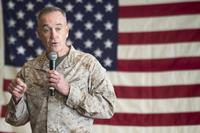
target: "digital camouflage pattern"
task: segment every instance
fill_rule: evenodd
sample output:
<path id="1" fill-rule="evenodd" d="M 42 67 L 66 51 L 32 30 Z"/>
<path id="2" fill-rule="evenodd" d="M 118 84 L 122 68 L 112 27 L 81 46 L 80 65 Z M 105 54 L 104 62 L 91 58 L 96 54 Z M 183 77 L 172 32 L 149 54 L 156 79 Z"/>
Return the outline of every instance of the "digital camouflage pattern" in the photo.
<path id="1" fill-rule="evenodd" d="M 70 92 L 68 97 L 64 96 L 57 92 L 56 92 L 55 96 L 49 96 L 48 93 L 49 84 L 48 83 L 47 71 L 49 70 L 49 61 L 47 58 L 45 53 L 33 60 L 28 62 L 23 66 L 21 70 L 16 76 L 20 78 L 26 83 L 28 87 L 27 91 L 20 101 L 16 106 L 11 98 L 8 107 L 8 112 L 6 116 L 6 121 L 12 125 L 19 126 L 24 124 L 30 121 L 31 127 L 33 133 L 90 133 L 93 123 L 94 118 L 112 118 L 114 111 L 114 103 L 116 98 L 112 84 L 106 76 L 106 71 L 100 64 L 92 55 L 75 50 L 71 45 L 71 49 L 69 53 L 57 67 L 56 70 L 64 75 L 66 82 L 68 82 L 70 86 Z"/>

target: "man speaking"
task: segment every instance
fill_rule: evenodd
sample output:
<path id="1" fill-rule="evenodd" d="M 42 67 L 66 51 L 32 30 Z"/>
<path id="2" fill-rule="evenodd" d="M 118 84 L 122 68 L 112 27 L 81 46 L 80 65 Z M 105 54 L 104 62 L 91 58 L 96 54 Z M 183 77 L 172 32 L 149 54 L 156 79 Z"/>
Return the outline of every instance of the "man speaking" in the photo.
<path id="1" fill-rule="evenodd" d="M 15 126 L 23 125 L 28 122 L 30 122 L 32 131 L 34 133 L 90 133 L 93 123 L 94 118 L 111 118 L 114 113 L 114 103 L 116 98 L 112 84 L 106 76 L 106 71 L 92 55 L 75 50 L 72 45 L 66 44 L 66 39 L 68 38 L 69 30 L 65 12 L 59 8 L 55 7 L 46 7 L 39 12 L 37 20 L 37 32 L 40 39 L 46 49 L 43 54 L 32 60 L 25 63 L 21 70 L 19 72 L 16 77 L 10 84 L 8 89 L 12 96 L 8 106 L 8 111 L 6 117 L 7 122 Z M 50 62 L 48 56 L 50 52 L 55 52 L 57 56 L 55 63 L 56 69 L 50 70 L 49 64 Z M 54 93 L 49 93 L 52 86 L 54 91 Z"/>

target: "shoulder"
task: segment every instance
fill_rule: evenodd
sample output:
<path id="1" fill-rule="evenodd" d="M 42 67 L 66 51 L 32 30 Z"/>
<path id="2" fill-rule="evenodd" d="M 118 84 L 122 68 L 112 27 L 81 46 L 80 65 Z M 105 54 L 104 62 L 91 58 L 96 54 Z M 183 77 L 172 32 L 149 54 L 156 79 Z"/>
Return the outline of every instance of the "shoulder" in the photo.
<path id="1" fill-rule="evenodd" d="M 92 55 L 92 54 L 77 50 L 75 50 L 73 56 L 73 57 L 77 63 L 78 62 L 81 61 L 82 62 L 95 63 L 99 61 Z"/>
<path id="2" fill-rule="evenodd" d="M 82 59 L 83 61 L 87 61 L 92 62 L 97 61 L 97 60 L 92 54 L 83 52 L 81 51 L 77 51 L 77 53 L 76 57 Z"/>
<path id="3" fill-rule="evenodd" d="M 40 65 L 39 64 L 39 63 L 43 56 L 44 55 L 41 55 L 37 57 L 30 60 L 29 60 L 25 63 L 24 64 L 17 74 L 17 77 L 19 77 L 23 79 L 25 78 L 26 73 L 31 74 L 31 73 L 33 69 L 34 68 Z"/>
<path id="4" fill-rule="evenodd" d="M 81 62 L 81 63 L 84 67 L 89 69 L 91 71 L 95 71 L 95 69 L 100 69 L 104 70 L 104 69 L 103 67 L 97 59 L 96 57 L 89 53 L 86 53 L 81 51 L 77 51 L 76 55 L 75 59 L 76 57 L 76 62 Z"/>
<path id="5" fill-rule="evenodd" d="M 45 53 L 42 53 L 42 54 L 32 59 L 27 61 L 24 65 L 23 67 L 27 68 L 28 67 L 35 67 L 39 65 L 41 63 L 46 59 Z"/>

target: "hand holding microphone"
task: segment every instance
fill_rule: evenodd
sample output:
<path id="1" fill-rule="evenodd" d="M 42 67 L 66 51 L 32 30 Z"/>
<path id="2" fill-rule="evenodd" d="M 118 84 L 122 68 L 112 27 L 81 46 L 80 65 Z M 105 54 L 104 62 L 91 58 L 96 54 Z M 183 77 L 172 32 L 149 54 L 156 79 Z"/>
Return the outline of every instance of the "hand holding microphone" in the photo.
<path id="1" fill-rule="evenodd" d="M 66 96 L 68 95 L 69 91 L 69 85 L 65 80 L 63 75 L 56 71 L 56 64 L 57 54 L 54 52 L 50 52 L 48 57 L 50 61 L 50 69 L 48 73 L 49 77 L 49 81 L 50 85 L 49 90 L 50 96 L 54 96 L 55 94 L 55 89 L 62 94 Z"/>

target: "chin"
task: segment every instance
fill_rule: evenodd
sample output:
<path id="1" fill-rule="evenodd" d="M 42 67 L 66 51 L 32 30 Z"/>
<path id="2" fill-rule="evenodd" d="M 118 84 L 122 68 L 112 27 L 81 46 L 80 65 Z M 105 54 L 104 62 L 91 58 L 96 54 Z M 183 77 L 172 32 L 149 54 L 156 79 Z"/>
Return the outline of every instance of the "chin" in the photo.
<path id="1" fill-rule="evenodd" d="M 59 52 L 57 51 L 59 51 L 58 47 L 55 46 L 53 47 L 48 48 L 51 49 L 49 51 Z"/>

